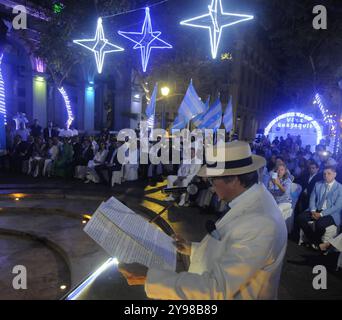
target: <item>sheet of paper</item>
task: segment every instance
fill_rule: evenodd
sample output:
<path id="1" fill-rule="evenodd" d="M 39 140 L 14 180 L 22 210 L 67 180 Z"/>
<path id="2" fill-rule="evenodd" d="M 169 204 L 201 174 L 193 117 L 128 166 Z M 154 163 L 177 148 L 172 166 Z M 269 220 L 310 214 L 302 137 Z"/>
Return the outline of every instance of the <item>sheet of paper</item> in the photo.
<path id="1" fill-rule="evenodd" d="M 135 214 L 135 212 L 118 200 L 114 197 L 112 197 L 105 202 L 104 203 L 108 206 L 120 212 L 125 213 Z"/>
<path id="2" fill-rule="evenodd" d="M 164 263 L 160 260 L 152 259 L 152 253 L 146 249 L 116 226 L 106 217 L 101 212 L 97 211 L 85 227 L 84 231 L 106 251 L 110 255 L 117 258 L 121 262 L 128 263 L 137 262 L 150 267 L 152 264 L 161 266 Z"/>
<path id="3" fill-rule="evenodd" d="M 154 225 L 149 223 L 142 217 L 136 214 L 130 209 L 114 198 L 111 199 L 99 207 L 100 212 L 101 211 L 120 228 L 145 247 L 152 252 L 163 259 L 166 263 L 170 265 L 173 270 L 176 266 L 176 250 L 173 244 L 173 239 L 160 230 Z"/>
<path id="4" fill-rule="evenodd" d="M 176 270 L 176 249 L 172 243 L 173 239 L 161 231 L 156 227 L 124 205 L 115 198 L 111 198 L 109 201 L 102 203 L 86 226 L 85 231 L 91 237 L 112 256 L 117 257 L 119 261 L 128 263 L 133 262 L 137 262 L 145 265 L 148 267 L 160 267 L 172 270 Z"/>

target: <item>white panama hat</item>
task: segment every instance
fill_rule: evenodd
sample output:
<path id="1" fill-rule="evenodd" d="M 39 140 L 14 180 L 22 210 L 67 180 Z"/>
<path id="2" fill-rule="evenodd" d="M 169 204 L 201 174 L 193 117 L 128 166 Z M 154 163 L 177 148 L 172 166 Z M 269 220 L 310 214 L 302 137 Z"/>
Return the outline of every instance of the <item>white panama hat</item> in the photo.
<path id="1" fill-rule="evenodd" d="M 265 166 L 266 166 L 266 161 L 263 157 L 252 154 L 250 146 L 247 142 L 239 141 L 233 141 L 225 144 L 225 148 L 214 148 L 214 154 L 208 154 L 206 159 L 208 163 L 202 167 L 199 172 L 197 176 L 204 177 L 228 176 L 237 175 L 241 175 L 253 172 Z"/>

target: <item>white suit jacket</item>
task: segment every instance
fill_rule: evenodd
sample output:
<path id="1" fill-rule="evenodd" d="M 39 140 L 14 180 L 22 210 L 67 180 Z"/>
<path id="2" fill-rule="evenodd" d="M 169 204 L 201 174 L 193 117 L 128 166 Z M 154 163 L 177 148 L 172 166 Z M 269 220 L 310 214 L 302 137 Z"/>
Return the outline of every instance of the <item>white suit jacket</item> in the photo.
<path id="1" fill-rule="evenodd" d="M 329 241 L 339 252 L 342 252 L 342 232 L 340 235 Z"/>
<path id="2" fill-rule="evenodd" d="M 216 224 L 217 229 L 221 236 L 221 242 L 208 235 L 199 243 L 193 243 L 189 272 L 178 273 L 166 270 L 150 269 L 147 275 L 147 280 L 145 284 L 145 290 L 148 297 L 156 299 L 209 299 L 213 300 L 224 299 L 276 299 L 282 266 L 283 259 L 285 255 L 287 243 L 287 233 L 285 223 L 282 217 L 281 212 L 272 196 L 262 184 L 256 184 L 230 203 L 231 210 Z"/>
<path id="3" fill-rule="evenodd" d="M 187 178 L 182 181 L 182 185 L 185 187 L 189 185 L 189 184 L 192 180 L 197 174 L 201 168 L 203 166 L 200 164 L 181 164 L 178 170 L 177 175 L 179 177 L 185 177 Z"/>

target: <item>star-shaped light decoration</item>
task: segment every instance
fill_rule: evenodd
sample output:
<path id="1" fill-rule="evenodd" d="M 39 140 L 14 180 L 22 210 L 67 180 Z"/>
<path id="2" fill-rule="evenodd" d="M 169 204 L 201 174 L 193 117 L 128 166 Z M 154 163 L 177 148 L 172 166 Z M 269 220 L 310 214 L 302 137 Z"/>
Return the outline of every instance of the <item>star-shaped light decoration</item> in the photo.
<path id="1" fill-rule="evenodd" d="M 152 49 L 169 49 L 174 48 L 170 44 L 160 39 L 161 31 L 153 31 L 150 13 L 150 9 L 147 7 L 145 10 L 145 18 L 141 32 L 131 32 L 117 31 L 120 35 L 135 43 L 134 49 L 140 49 L 141 53 L 142 67 L 144 72 L 146 72 L 150 57 Z"/>
<path id="2" fill-rule="evenodd" d="M 221 38 L 223 29 L 230 26 L 246 21 L 254 19 L 254 17 L 250 15 L 231 13 L 227 13 L 223 11 L 222 0 L 212 0 L 211 5 L 208 6 L 209 10 L 209 13 L 186 20 L 183 21 L 179 24 L 194 27 L 208 29 L 209 31 L 211 46 L 211 51 L 213 59 L 216 59 Z"/>
<path id="3" fill-rule="evenodd" d="M 73 42 L 80 45 L 93 52 L 95 56 L 96 63 L 99 75 L 101 74 L 103 69 L 104 63 L 105 58 L 106 54 L 115 52 L 124 51 L 124 49 L 111 43 L 105 38 L 104 31 L 102 23 L 102 18 L 98 18 L 96 34 L 94 39 L 90 39 L 74 40 Z"/>

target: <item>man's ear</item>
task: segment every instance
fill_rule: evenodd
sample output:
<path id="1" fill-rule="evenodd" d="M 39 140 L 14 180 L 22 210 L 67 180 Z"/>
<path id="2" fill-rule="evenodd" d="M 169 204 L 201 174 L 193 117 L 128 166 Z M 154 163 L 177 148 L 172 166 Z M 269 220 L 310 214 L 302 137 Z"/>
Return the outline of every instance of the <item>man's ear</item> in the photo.
<path id="1" fill-rule="evenodd" d="M 232 181 L 231 184 L 232 182 L 233 186 L 239 186 L 240 184 L 240 182 L 237 176 L 235 176 Z"/>

